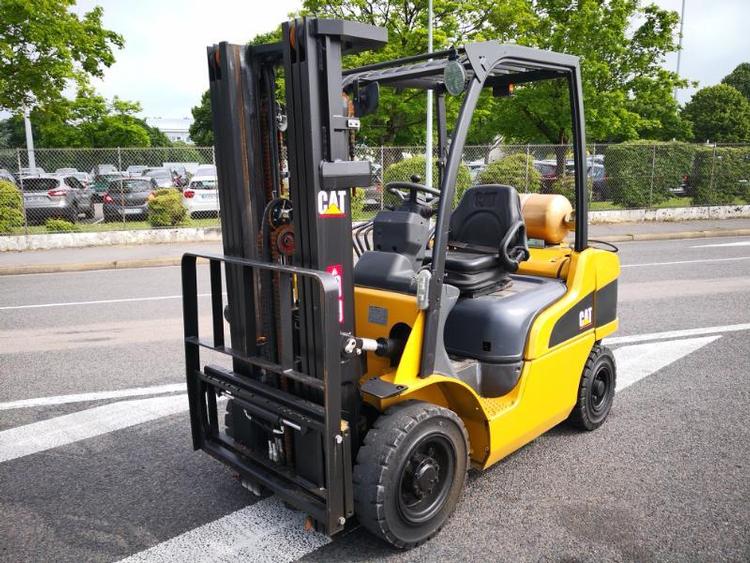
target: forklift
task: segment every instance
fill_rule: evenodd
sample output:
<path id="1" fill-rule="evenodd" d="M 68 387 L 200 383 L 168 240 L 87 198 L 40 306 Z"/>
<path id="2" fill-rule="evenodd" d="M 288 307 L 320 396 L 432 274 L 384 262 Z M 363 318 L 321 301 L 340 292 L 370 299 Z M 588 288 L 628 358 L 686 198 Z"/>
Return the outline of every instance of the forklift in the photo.
<path id="1" fill-rule="evenodd" d="M 617 255 L 588 245 L 585 137 L 579 58 L 490 40 L 345 70 L 342 65 L 344 55 L 381 48 L 387 41 L 386 29 L 351 21 L 302 17 L 283 24 L 280 42 L 255 46 L 222 43 L 207 48 L 224 255 L 185 253 L 182 270 L 186 372 L 193 445 L 230 467 L 245 487 L 258 494 L 271 493 L 307 515 L 306 526 L 333 536 L 354 520 L 396 548 L 413 548 L 437 534 L 457 506 L 469 468 L 486 469 L 564 420 L 585 431 L 599 428 L 611 410 L 617 373 L 613 354 L 600 341 L 617 330 Z M 502 97 L 527 84 L 546 80 L 566 81 L 570 101 L 576 201 L 560 195 L 519 194 L 513 185 L 479 185 L 468 188 L 454 207 L 457 175 L 474 110 L 483 90 Z M 437 120 L 439 188 L 428 187 L 417 178 L 384 186 L 399 203 L 352 227 L 352 193 L 373 183 L 373 164 L 353 157 L 361 117 L 377 111 L 381 88 L 433 90 Z M 449 131 L 446 96 L 461 100 L 457 118 Z M 210 300 L 200 300 L 198 274 L 208 278 Z M 199 304 L 211 311 L 202 317 Z"/>

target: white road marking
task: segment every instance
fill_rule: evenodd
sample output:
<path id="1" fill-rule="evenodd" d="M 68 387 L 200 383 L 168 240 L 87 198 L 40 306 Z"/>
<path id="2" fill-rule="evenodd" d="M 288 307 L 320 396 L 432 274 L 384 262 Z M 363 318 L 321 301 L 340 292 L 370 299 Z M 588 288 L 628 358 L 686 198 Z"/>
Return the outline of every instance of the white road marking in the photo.
<path id="1" fill-rule="evenodd" d="M 681 261 L 657 262 L 647 263 L 627 264 L 621 265 L 621 268 L 644 267 L 673 265 L 690 264 L 701 263 L 722 262 L 750 260 L 750 256 L 743 257 L 720 258 L 712 259 L 689 260 Z"/>
<path id="2" fill-rule="evenodd" d="M 715 335 L 698 338 L 664 341 L 633 345 L 621 347 L 614 350 L 617 366 L 617 391 L 621 391 L 631 385 L 689 354 L 719 339 L 722 335 Z"/>
<path id="3" fill-rule="evenodd" d="M 707 244 L 691 246 L 690 248 L 698 248 L 721 247 L 737 247 L 750 246 L 750 240 L 743 241 L 724 243 L 719 243 Z"/>
<path id="4" fill-rule="evenodd" d="M 79 402 L 83 402 L 139 396 L 154 395 L 177 392 L 184 392 L 186 388 L 186 383 L 181 383 L 177 384 L 172 384 L 148 387 L 144 387 L 96 392 L 43 397 L 0 403 L 0 411 L 5 410 L 65 404 Z"/>
<path id="5" fill-rule="evenodd" d="M 656 340 L 683 338 L 713 334 L 718 334 L 741 331 L 750 330 L 750 323 L 739 324 L 709 327 L 643 334 L 609 338 L 605 338 L 604 342 L 608 345 L 613 345 L 626 344 Z"/>
<path id="6" fill-rule="evenodd" d="M 287 509 L 277 497 L 270 497 L 216 520 L 191 530 L 123 560 L 122 563 L 204 562 L 215 561 L 286 562 L 294 561 L 331 542 L 330 538 L 320 533 L 303 529 L 304 513 Z"/>
<path id="7" fill-rule="evenodd" d="M 188 402 L 186 394 L 117 402 L 13 428 L 0 432 L 0 463 L 41 452 L 93 437 L 101 435 L 188 410 Z"/>
<path id="8" fill-rule="evenodd" d="M 182 299 L 182 295 L 170 295 L 166 296 L 160 296 L 114 299 L 88 301 L 51 303 L 8 306 L 1 306 L 0 310 L 8 310 L 31 309 L 70 306 L 78 306 L 93 305 L 123 303 L 142 302 L 165 300 Z M 197 296 L 202 297 L 210 296 L 210 293 L 202 293 Z"/>

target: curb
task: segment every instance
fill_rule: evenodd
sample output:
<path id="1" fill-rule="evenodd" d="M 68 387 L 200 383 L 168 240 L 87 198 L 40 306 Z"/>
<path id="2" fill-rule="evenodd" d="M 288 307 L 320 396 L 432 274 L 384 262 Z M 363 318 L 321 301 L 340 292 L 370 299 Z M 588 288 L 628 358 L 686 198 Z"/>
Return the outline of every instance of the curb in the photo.
<path id="1" fill-rule="evenodd" d="M 714 230 L 692 231 L 657 233 L 641 233 L 599 236 L 589 239 L 607 242 L 651 241 L 666 240 L 693 239 L 698 238 L 726 237 L 739 236 L 750 236 L 750 229 L 730 229 L 726 230 Z"/>
<path id="2" fill-rule="evenodd" d="M 74 272 L 95 270 L 126 269 L 154 267 L 177 266 L 181 264 L 181 256 L 171 258 L 163 258 L 105 261 L 82 263 L 58 264 L 45 264 L 10 266 L 0 266 L 0 276 L 9 275 Z M 641 233 L 600 236 L 590 239 L 605 242 L 622 242 L 670 240 L 739 236 L 750 236 L 750 229 L 734 229 L 730 230 L 713 230 L 655 233 Z"/>

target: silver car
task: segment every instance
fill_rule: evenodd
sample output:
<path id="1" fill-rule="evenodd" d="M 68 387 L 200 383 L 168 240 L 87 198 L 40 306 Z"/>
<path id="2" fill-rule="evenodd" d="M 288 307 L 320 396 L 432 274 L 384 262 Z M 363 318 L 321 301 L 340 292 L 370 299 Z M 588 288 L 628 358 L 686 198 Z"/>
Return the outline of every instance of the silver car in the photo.
<path id="1" fill-rule="evenodd" d="M 153 179 L 157 187 L 164 188 L 174 187 L 173 175 L 169 169 L 165 168 L 152 168 L 144 171 L 142 175 L 150 179 Z"/>
<path id="2" fill-rule="evenodd" d="M 90 189 L 73 176 L 64 176 L 46 175 L 24 178 L 21 183 L 25 210 L 28 223 L 41 222 L 53 217 L 61 218 L 74 222 L 78 221 L 79 214 L 83 213 L 88 218 L 93 218 L 95 210 Z"/>

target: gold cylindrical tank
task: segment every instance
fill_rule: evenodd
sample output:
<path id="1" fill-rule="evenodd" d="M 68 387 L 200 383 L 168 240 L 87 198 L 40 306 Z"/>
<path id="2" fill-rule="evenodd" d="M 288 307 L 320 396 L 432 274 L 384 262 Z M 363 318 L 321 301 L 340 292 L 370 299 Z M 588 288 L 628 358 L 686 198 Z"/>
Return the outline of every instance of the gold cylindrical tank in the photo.
<path id="1" fill-rule="evenodd" d="M 522 215 L 526 226 L 527 234 L 529 238 L 541 239 L 550 244 L 558 244 L 564 240 L 570 230 L 574 230 L 575 226 L 572 204 L 565 196 L 557 194 L 520 194 Z"/>

